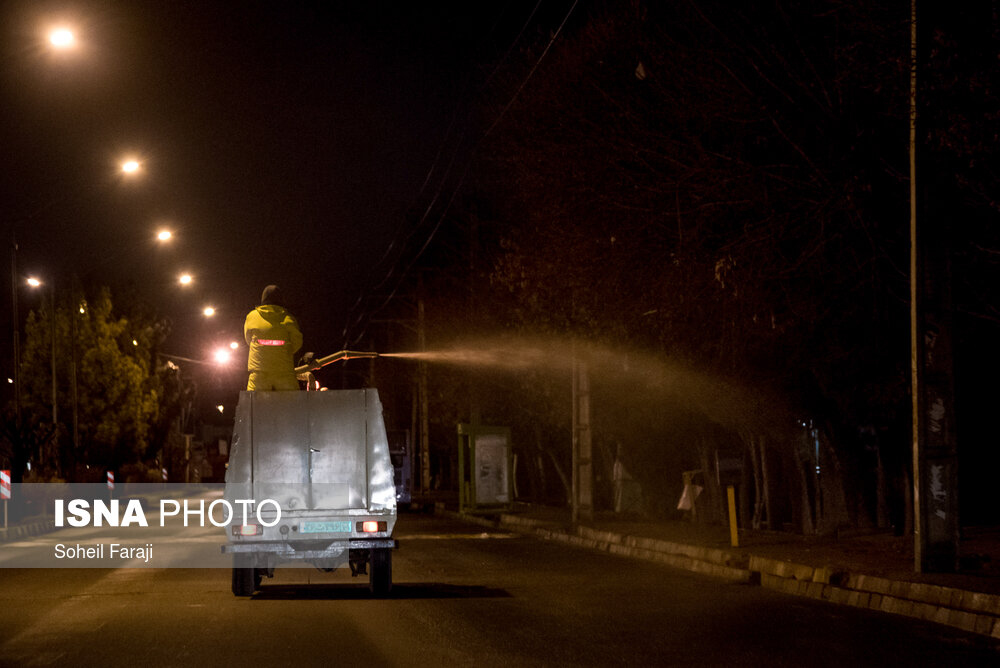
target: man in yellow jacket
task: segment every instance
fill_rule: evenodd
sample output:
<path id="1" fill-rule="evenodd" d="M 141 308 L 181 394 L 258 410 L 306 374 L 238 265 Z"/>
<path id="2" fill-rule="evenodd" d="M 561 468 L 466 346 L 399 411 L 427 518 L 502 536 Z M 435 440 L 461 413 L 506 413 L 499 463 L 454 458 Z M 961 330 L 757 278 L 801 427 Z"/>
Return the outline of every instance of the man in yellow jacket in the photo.
<path id="1" fill-rule="evenodd" d="M 244 336 L 249 347 L 248 366 L 249 376 L 247 390 L 253 391 L 284 390 L 298 390 L 299 386 L 294 369 L 294 355 L 302 347 L 303 337 L 296 320 L 284 307 L 278 285 L 268 285 L 262 293 L 261 304 L 247 315 L 244 327 Z"/>

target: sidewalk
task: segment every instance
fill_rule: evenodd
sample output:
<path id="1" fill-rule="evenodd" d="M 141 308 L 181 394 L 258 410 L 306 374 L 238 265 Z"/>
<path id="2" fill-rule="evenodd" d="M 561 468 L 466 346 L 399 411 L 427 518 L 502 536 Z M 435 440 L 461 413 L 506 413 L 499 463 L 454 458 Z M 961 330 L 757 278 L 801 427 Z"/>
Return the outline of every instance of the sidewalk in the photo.
<path id="1" fill-rule="evenodd" d="M 793 594 L 927 620 L 1000 640 L 1000 529 L 967 529 L 962 542 L 963 572 L 952 574 L 914 574 L 913 539 L 885 533 L 855 533 L 833 537 L 803 536 L 774 532 L 740 532 L 740 548 L 730 548 L 728 527 L 699 525 L 678 521 L 649 522 L 621 519 L 605 514 L 573 528 L 568 508 L 520 507 L 514 512 L 491 514 L 460 514 L 439 501 L 434 510 L 491 528 L 498 527 L 568 544 L 656 562 L 736 582 L 753 584 Z"/>

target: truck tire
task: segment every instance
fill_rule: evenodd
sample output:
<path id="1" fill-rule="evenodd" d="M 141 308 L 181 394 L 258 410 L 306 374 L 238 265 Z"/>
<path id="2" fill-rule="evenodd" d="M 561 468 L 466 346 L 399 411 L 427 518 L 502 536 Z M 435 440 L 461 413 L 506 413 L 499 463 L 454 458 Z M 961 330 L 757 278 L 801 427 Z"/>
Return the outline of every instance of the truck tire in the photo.
<path id="1" fill-rule="evenodd" d="M 378 597 L 386 596 L 390 593 L 392 586 L 392 553 L 390 549 L 384 548 L 373 548 L 371 551 L 369 567 L 370 585 L 370 590 L 373 595 Z"/>
<path id="2" fill-rule="evenodd" d="M 259 583 L 259 579 L 256 575 L 254 568 L 246 565 L 249 560 L 248 555 L 238 554 L 234 554 L 234 565 L 232 571 L 232 591 L 235 596 L 245 597 L 253 595 Z"/>

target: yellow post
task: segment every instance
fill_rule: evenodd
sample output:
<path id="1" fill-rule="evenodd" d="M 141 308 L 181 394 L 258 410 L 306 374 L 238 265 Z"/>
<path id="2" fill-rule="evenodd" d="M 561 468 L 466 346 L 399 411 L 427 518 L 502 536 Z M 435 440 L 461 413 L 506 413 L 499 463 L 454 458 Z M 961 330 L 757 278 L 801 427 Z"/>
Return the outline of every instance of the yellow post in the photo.
<path id="1" fill-rule="evenodd" d="M 734 486 L 730 485 L 727 489 L 729 520 L 731 547 L 739 547 L 737 524 Z"/>

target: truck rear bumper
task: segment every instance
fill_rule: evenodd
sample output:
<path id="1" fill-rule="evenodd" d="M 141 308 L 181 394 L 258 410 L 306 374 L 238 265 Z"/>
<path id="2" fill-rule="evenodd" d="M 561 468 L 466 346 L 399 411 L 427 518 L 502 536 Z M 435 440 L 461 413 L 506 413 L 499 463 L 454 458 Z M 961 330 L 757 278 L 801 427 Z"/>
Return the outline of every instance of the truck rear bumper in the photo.
<path id="1" fill-rule="evenodd" d="M 384 538 L 382 539 L 364 539 L 344 541 L 335 541 L 323 549 L 297 549 L 287 542 L 280 541 L 274 542 L 252 542 L 230 543 L 221 546 L 222 553 L 237 554 L 266 554 L 289 559 L 313 560 L 339 556 L 348 550 L 381 549 L 398 549 L 399 545 L 397 539 Z"/>

